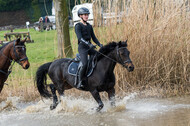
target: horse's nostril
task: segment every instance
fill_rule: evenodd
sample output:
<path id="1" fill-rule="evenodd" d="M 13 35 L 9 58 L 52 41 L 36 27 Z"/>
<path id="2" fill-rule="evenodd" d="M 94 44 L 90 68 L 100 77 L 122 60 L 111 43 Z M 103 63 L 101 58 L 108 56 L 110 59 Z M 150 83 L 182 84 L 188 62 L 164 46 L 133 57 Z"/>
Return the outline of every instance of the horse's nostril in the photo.
<path id="1" fill-rule="evenodd" d="M 28 69 L 29 67 L 28 63 L 25 67 L 25 69 Z"/>
<path id="2" fill-rule="evenodd" d="M 130 66 L 128 67 L 130 71 L 133 71 L 134 69 L 134 67 L 132 66 Z"/>

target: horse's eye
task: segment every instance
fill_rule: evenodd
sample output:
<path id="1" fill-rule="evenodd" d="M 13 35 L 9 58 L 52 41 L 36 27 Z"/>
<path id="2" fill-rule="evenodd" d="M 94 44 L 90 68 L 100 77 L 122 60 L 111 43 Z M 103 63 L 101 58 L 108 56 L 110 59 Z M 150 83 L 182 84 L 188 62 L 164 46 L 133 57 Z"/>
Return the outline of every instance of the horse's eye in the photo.
<path id="1" fill-rule="evenodd" d="M 122 49 L 120 52 L 121 55 L 124 55 L 125 53 L 124 49 L 123 51 Z"/>
<path id="2" fill-rule="evenodd" d="M 22 52 L 22 49 L 18 49 L 18 52 Z"/>

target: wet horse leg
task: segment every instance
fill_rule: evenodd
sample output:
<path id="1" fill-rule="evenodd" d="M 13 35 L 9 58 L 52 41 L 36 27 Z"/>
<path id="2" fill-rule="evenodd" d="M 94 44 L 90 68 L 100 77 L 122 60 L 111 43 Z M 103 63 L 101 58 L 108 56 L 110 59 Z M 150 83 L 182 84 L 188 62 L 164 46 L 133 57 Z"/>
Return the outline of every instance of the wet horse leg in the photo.
<path id="1" fill-rule="evenodd" d="M 50 89 L 51 89 L 53 96 L 53 103 L 50 107 L 51 110 L 56 108 L 56 106 L 61 102 L 59 101 L 58 101 L 56 93 L 56 89 L 58 91 L 60 99 L 61 98 L 62 98 L 64 94 L 64 84 L 62 80 L 61 80 L 57 77 L 52 77 L 50 76 L 51 79 L 53 83 L 54 84 L 50 85 Z"/>
<path id="2" fill-rule="evenodd" d="M 58 101 L 56 93 L 56 89 L 54 85 L 55 84 L 51 84 L 49 85 L 52 93 L 53 99 L 53 103 L 50 107 L 51 110 L 55 109 L 58 103 Z"/>
<path id="3" fill-rule="evenodd" d="M 111 106 L 115 106 L 115 88 L 114 87 L 112 88 L 111 89 L 106 91 L 108 94 L 108 96 Z"/>
<path id="4" fill-rule="evenodd" d="M 59 94 L 59 98 L 60 102 L 64 100 L 64 83 L 60 82 L 58 86 L 57 90 Z"/>
<path id="5" fill-rule="evenodd" d="M 96 89 L 92 91 L 91 92 L 91 93 L 94 98 L 97 102 L 99 106 L 96 108 L 97 112 L 98 112 L 102 109 L 104 105 L 103 102 L 102 102 L 98 91 Z"/>

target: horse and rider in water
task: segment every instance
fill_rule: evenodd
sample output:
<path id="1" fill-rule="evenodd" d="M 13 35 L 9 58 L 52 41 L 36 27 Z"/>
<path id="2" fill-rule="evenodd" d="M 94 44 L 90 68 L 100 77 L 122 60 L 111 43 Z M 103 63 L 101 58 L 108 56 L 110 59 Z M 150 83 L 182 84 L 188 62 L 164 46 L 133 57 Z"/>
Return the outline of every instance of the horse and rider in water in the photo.
<path id="1" fill-rule="evenodd" d="M 81 19 L 81 21 L 75 25 L 75 30 L 78 40 L 78 50 L 80 57 L 80 64 L 83 65 L 78 65 L 77 72 L 75 76 L 69 73 L 69 66 L 74 62 L 73 59 L 67 58 L 59 59 L 52 62 L 45 63 L 39 67 L 36 73 L 36 84 L 39 92 L 41 96 L 46 97 L 53 97 L 53 103 L 50 107 L 50 109 L 55 109 L 59 102 L 56 94 L 56 90 L 61 98 L 64 96 L 64 91 L 75 87 L 80 90 L 89 91 L 98 104 L 97 111 L 100 111 L 104 105 L 100 97 L 99 92 L 106 91 L 108 94 L 109 99 L 112 106 L 115 106 L 115 80 L 114 69 L 117 63 L 120 64 L 130 72 L 134 70 L 134 66 L 129 56 L 131 54 L 127 48 L 127 41 L 121 42 L 112 42 L 104 46 L 99 42 L 94 33 L 93 28 L 88 22 L 88 17 L 90 13 L 88 9 L 83 7 L 78 10 L 78 15 Z M 95 46 L 91 43 L 91 39 L 100 47 L 99 51 L 95 51 Z M 46 74 L 48 74 L 53 83 L 48 85 L 46 82 L 47 78 Z M 94 67 L 89 68 L 90 62 L 94 62 Z M 87 76 L 89 69 L 93 71 L 87 78 Z M 47 87 L 50 87 L 51 93 L 48 91 Z M 89 61 L 89 57 L 93 57 L 91 61 Z"/>
<path id="2" fill-rule="evenodd" d="M 81 21 L 75 25 L 75 30 L 78 40 L 78 50 L 80 57 L 80 61 L 75 61 L 69 58 L 58 59 L 53 62 L 45 63 L 39 67 L 36 73 L 36 82 L 38 90 L 41 96 L 46 97 L 53 97 L 53 103 L 50 107 L 50 109 L 55 109 L 59 102 L 57 96 L 56 91 L 58 92 L 60 97 L 64 97 L 64 91 L 75 87 L 80 90 L 89 91 L 97 102 L 98 106 L 95 110 L 100 111 L 104 105 L 100 97 L 99 92 L 106 91 L 108 94 L 109 99 L 112 106 L 115 106 L 115 80 L 114 69 L 117 63 L 120 64 L 130 72 L 134 70 L 134 66 L 129 56 L 131 54 L 127 48 L 127 41 L 119 42 L 112 42 L 104 46 L 99 42 L 95 35 L 92 27 L 87 21 L 90 13 L 88 9 L 83 7 L 78 10 L 78 15 L 81 19 Z M 26 39 L 22 40 L 18 39 L 10 42 L 0 47 L 0 93 L 11 71 L 14 64 L 11 62 L 16 62 L 21 65 L 24 69 L 28 69 L 30 65 L 26 53 L 26 49 L 25 45 Z M 46 82 L 47 78 L 47 73 L 54 84 L 49 84 L 51 93 L 48 91 Z M 71 64 L 75 64 L 73 68 L 70 69 L 76 69 L 77 73 L 74 75 L 69 72 Z M 95 46 L 91 43 L 91 39 L 100 47 L 99 51 L 95 51 Z M 90 74 L 87 73 L 91 70 Z"/>

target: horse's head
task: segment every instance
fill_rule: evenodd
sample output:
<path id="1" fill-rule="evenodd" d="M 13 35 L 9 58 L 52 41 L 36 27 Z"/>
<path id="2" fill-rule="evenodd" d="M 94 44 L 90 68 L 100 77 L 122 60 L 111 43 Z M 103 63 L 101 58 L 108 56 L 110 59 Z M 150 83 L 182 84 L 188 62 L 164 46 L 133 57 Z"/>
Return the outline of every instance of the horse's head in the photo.
<path id="1" fill-rule="evenodd" d="M 22 69 L 28 69 L 30 65 L 30 64 L 27 57 L 26 53 L 26 49 L 25 45 L 26 39 L 22 40 L 20 40 L 20 38 L 16 40 L 13 42 L 13 47 L 11 51 L 12 51 L 11 54 L 12 59 L 14 60 L 24 68 Z"/>
<path id="2" fill-rule="evenodd" d="M 118 42 L 116 48 L 115 47 L 116 50 L 117 56 L 116 60 L 126 68 L 128 68 L 126 69 L 130 72 L 134 70 L 134 66 L 131 60 L 129 54 L 130 56 L 130 52 L 127 48 L 127 39 L 125 42 L 121 42 L 120 40 L 119 44 Z"/>

